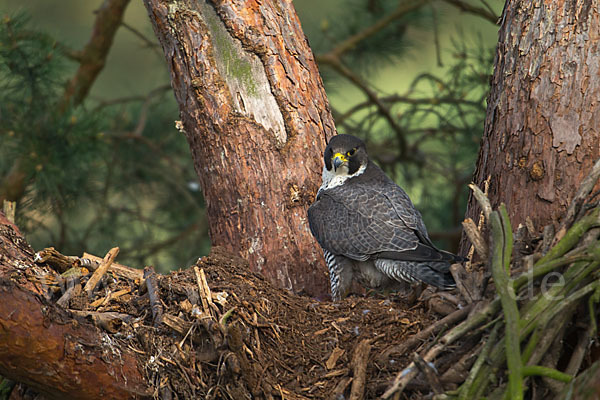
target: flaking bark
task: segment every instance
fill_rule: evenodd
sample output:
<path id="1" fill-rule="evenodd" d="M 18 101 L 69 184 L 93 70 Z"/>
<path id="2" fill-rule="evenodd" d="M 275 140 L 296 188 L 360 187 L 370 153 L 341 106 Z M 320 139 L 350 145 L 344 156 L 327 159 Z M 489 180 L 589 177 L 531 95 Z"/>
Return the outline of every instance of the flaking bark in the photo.
<path id="1" fill-rule="evenodd" d="M 489 197 L 494 209 L 503 201 L 509 211 L 513 226 L 525 225 L 528 216 L 539 234 L 547 223 L 557 225 L 581 182 L 600 155 L 600 104 L 597 100 L 600 96 L 600 60 L 598 56 L 600 37 L 600 17 L 597 2 L 588 0 L 574 2 L 562 1 L 522 1 L 510 0 L 506 4 L 502 19 L 483 138 L 473 182 L 482 187 L 486 179 L 490 178 Z M 475 199 L 471 196 L 467 216 L 477 221 L 479 212 Z"/>
<path id="2" fill-rule="evenodd" d="M 266 1 L 262 2 L 189 0 L 172 2 L 157 0 L 144 0 L 169 65 L 173 89 L 180 108 L 183 129 L 188 140 L 206 201 L 212 243 L 237 253 L 250 261 L 251 268 L 262 273 L 279 286 L 316 295 L 327 292 L 327 279 L 320 249 L 310 234 L 306 217 L 306 209 L 313 200 L 319 185 L 322 166 L 321 155 L 327 138 L 333 134 L 335 129 L 319 73 L 291 1 Z"/>

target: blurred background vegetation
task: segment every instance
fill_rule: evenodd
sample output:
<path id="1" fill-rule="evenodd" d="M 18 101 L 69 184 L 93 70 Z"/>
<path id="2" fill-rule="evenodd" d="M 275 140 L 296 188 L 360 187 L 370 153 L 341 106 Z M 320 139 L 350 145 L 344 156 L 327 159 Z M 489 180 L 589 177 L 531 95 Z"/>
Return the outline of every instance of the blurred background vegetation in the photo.
<path id="1" fill-rule="evenodd" d="M 17 202 L 17 223 L 36 250 L 52 245 L 64 254 L 80 255 L 84 250 L 102 257 L 111 246 L 120 246 L 119 262 L 133 266 L 153 265 L 162 271 L 187 266 L 210 250 L 203 200 L 185 138 L 174 126 L 179 113 L 171 91 L 165 61 L 141 1 L 129 3 L 101 73 L 81 102 L 68 97 L 65 89 L 79 67 L 81 51 L 90 39 L 100 1 L 0 0 L 0 198 Z M 445 0 L 416 2 L 381 0 L 296 0 L 294 4 L 319 64 L 339 133 L 348 133 L 365 138 L 371 156 L 404 187 L 423 214 L 433 240 L 451 251 L 456 246 L 466 205 L 467 185 L 472 175 L 485 116 L 485 104 L 497 35 L 496 21 L 504 3 L 499 0 Z M 401 9 L 409 3 L 421 3 L 407 14 Z"/>

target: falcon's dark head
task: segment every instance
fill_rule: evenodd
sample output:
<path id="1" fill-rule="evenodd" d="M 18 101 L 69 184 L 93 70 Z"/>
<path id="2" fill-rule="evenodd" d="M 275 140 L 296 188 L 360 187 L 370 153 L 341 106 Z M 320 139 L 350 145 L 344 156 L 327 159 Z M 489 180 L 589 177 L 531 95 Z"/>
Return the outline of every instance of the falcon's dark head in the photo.
<path id="1" fill-rule="evenodd" d="M 325 169 L 330 173 L 339 176 L 344 176 L 351 177 L 363 172 L 368 163 L 368 157 L 365 144 L 362 140 L 351 135 L 344 134 L 340 134 L 333 137 L 329 142 L 325 150 L 324 155 Z"/>

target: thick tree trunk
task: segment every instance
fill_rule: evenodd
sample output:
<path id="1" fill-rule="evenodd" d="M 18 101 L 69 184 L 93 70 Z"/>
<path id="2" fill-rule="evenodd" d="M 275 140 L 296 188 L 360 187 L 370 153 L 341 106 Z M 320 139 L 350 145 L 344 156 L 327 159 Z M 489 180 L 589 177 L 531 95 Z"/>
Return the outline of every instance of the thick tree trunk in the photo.
<path id="1" fill-rule="evenodd" d="M 334 126 L 320 76 L 291 1 L 219 1 L 189 0 L 174 2 L 162 0 L 145 0 L 145 4 L 164 51 L 171 73 L 172 85 L 179 105 L 182 122 L 206 201 L 212 243 L 233 251 L 248 259 L 252 267 L 283 287 L 312 294 L 327 292 L 327 279 L 321 252 L 310 234 L 306 217 L 306 209 L 313 200 L 320 182 L 321 154 L 327 138 L 334 134 Z"/>
<path id="2" fill-rule="evenodd" d="M 111 342 L 109 337 L 98 328 L 82 320 L 75 320 L 63 309 L 45 300 L 37 285 L 26 277 L 35 276 L 34 253 L 16 229 L 0 212 L 0 375 L 28 385 L 51 398 L 93 399 L 100 398 L 123 399 L 149 397 L 148 387 L 139 369 L 135 353 L 124 346 Z"/>
<path id="3" fill-rule="evenodd" d="M 528 216 L 539 233 L 546 224 L 555 224 L 561 219 L 581 180 L 585 177 L 600 154 L 600 79 L 600 22 L 598 2 L 594 0 L 570 1 L 529 1 L 509 0 L 505 7 L 501 26 L 483 139 L 474 180 L 482 188 L 489 176 L 489 196 L 494 208 L 501 202 L 506 203 L 514 227 L 525 223 Z M 467 215 L 477 221 L 479 210 L 475 201 L 471 196 Z"/>

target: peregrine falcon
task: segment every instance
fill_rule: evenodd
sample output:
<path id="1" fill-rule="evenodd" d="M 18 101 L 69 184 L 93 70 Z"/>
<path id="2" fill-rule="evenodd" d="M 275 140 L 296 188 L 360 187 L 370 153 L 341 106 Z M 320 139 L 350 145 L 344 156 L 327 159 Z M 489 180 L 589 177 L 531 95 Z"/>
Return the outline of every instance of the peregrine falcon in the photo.
<path id="1" fill-rule="evenodd" d="M 421 215 L 402 188 L 397 185 L 376 165 L 369 159 L 364 141 L 351 135 L 339 134 L 331 139 L 324 152 L 324 166 L 321 185 L 315 201 L 308 210 L 309 225 L 312 233 L 322 248 L 329 269 L 332 299 L 338 300 L 346 296 L 354 279 L 367 288 L 382 290 L 396 290 L 408 287 L 406 283 L 423 282 L 441 289 L 450 289 L 456 286 L 449 269 L 451 263 L 465 260 L 462 257 L 437 249 L 430 240 Z"/>

